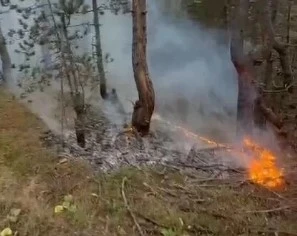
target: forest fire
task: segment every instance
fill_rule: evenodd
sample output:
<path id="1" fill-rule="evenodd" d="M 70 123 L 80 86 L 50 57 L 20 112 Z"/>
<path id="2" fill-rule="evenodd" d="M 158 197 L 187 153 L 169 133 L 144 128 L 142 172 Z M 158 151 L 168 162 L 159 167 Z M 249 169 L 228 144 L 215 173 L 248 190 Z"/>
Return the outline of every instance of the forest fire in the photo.
<path id="1" fill-rule="evenodd" d="M 244 148 L 251 153 L 253 159 L 249 167 L 249 178 L 254 182 L 269 188 L 278 188 L 283 186 L 284 184 L 283 174 L 283 170 L 279 169 L 276 164 L 276 156 L 269 150 L 263 147 L 256 143 L 250 138 L 245 138 L 243 141 Z"/>
<path id="2" fill-rule="evenodd" d="M 226 148 L 228 151 L 236 154 L 236 156 L 247 156 L 253 158 L 247 169 L 248 173 L 248 178 L 253 182 L 262 186 L 272 189 L 280 188 L 284 185 L 283 170 L 278 167 L 276 163 L 276 156 L 268 149 L 264 147 L 257 143 L 249 137 L 245 137 L 242 142 L 243 150 L 238 150 L 237 148 L 224 144 L 218 143 L 214 141 L 196 134 L 181 126 L 176 125 L 164 119 L 158 115 L 154 115 L 152 119 L 158 120 L 180 131 L 187 137 L 197 141 L 201 141 L 207 144 L 213 145 L 220 148 Z"/>

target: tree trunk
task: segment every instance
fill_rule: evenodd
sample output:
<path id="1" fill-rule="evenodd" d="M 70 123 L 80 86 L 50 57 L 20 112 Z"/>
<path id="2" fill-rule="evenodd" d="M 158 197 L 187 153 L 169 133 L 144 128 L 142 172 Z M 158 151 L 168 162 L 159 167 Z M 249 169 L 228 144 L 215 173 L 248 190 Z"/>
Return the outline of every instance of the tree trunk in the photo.
<path id="1" fill-rule="evenodd" d="M 99 13 L 98 9 L 97 0 L 92 0 L 93 11 L 94 19 L 93 17 L 93 22 L 95 30 L 95 35 L 96 41 L 95 45 L 96 51 L 96 55 L 97 61 L 96 59 L 97 67 L 100 79 L 100 94 L 103 99 L 106 99 L 107 97 L 106 81 L 106 77 L 104 69 L 101 44 L 100 28 L 99 17 Z"/>
<path id="2" fill-rule="evenodd" d="M 272 0 L 271 5 L 270 4 L 269 0 L 265 0 L 265 4 L 264 13 L 265 20 L 267 31 L 269 37 L 272 41 L 272 46 L 275 51 L 279 54 L 280 63 L 282 68 L 284 79 L 284 86 L 286 87 L 291 84 L 293 80 L 293 76 L 290 61 L 287 45 L 281 43 L 276 40 L 275 34 L 272 21 L 276 16 L 275 17 L 277 10 L 277 0 Z M 292 92 L 292 86 L 289 92 Z"/>
<path id="3" fill-rule="evenodd" d="M 76 112 L 75 126 L 75 130 L 76 134 L 77 142 L 80 147 L 84 148 L 86 143 L 85 140 L 85 125 L 86 113 L 83 98 L 81 94 L 76 94 L 73 98 L 74 108 L 75 114 Z"/>
<path id="4" fill-rule="evenodd" d="M 155 96 L 152 81 L 150 80 L 147 63 L 146 47 L 147 43 L 146 9 L 146 0 L 133 0 L 132 16 L 133 20 L 133 35 L 132 56 L 132 60 L 134 76 L 135 81 L 138 92 L 139 98 L 135 103 L 132 118 L 132 126 L 142 135 L 148 134 L 150 127 L 151 118 L 154 110 L 155 102 Z"/>
<path id="5" fill-rule="evenodd" d="M 2 63 L 3 83 L 9 82 L 11 82 L 12 73 L 11 66 L 12 68 L 11 62 L 10 55 L 9 55 L 6 43 L 6 41 L 2 32 L 1 26 L 0 29 L 0 55 Z"/>
<path id="6" fill-rule="evenodd" d="M 83 85 L 81 85 L 79 76 L 76 70 L 77 70 L 73 58 L 71 47 L 69 40 L 67 27 L 66 22 L 65 15 L 61 15 L 61 20 L 66 49 L 67 51 L 67 57 L 69 62 L 69 66 L 66 61 L 62 62 L 65 67 L 66 74 L 66 78 L 67 78 L 73 105 L 74 110 L 76 114 L 75 124 L 75 128 L 77 140 L 78 145 L 84 148 L 85 146 L 85 118 L 86 114 L 84 98 Z M 63 56 L 62 60 L 66 60 L 66 59 L 64 54 L 62 50 L 61 52 Z M 80 91 L 80 87 L 81 89 L 83 91 Z"/>
<path id="7" fill-rule="evenodd" d="M 291 22 L 291 16 L 292 6 L 294 3 L 294 1 L 290 0 L 288 0 L 288 6 L 287 21 L 287 28 L 286 43 L 289 44 L 290 42 L 290 38 Z"/>
<path id="8" fill-rule="evenodd" d="M 248 65 L 247 66 L 248 61 L 247 58 L 244 54 L 244 43 L 243 28 L 247 19 L 247 16 L 249 4 L 249 0 L 240 0 L 240 4 L 237 11 L 232 24 L 232 30 L 230 50 L 231 55 L 231 59 L 236 70 L 238 75 L 238 91 L 237 114 L 237 134 L 240 135 L 247 132 L 251 131 L 253 118 L 252 119 L 253 109 L 253 104 L 251 90 L 252 92 L 251 79 L 247 71 Z"/>
<path id="9" fill-rule="evenodd" d="M 84 148 L 86 143 L 85 140 L 85 133 L 84 126 L 85 114 L 77 114 L 77 117 L 75 121 L 75 131 L 77 140 L 77 144 L 81 147 Z"/>

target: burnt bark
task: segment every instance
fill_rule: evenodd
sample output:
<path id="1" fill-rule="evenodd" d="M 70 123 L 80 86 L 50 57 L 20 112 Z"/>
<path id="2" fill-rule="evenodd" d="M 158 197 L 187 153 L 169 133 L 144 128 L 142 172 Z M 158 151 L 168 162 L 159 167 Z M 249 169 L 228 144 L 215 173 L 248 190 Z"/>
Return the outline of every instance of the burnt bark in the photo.
<path id="1" fill-rule="evenodd" d="M 86 143 L 85 134 L 85 128 L 86 110 L 84 104 L 83 98 L 82 98 L 81 94 L 76 94 L 73 98 L 74 108 L 75 114 L 76 112 L 75 126 L 75 130 L 76 134 L 77 142 L 80 147 L 84 148 Z"/>
<path id="2" fill-rule="evenodd" d="M 107 99 L 108 96 L 107 91 L 106 81 L 106 77 L 104 69 L 102 53 L 101 41 L 100 26 L 99 17 L 99 13 L 98 9 L 97 0 L 92 0 L 93 14 L 93 22 L 95 30 L 95 38 L 96 40 L 95 44 L 96 52 L 96 63 L 99 75 L 100 81 L 100 94 L 103 99 Z"/>
<path id="3" fill-rule="evenodd" d="M 134 76 L 135 81 L 138 92 L 139 98 L 135 103 L 132 118 L 132 126 L 142 135 L 148 134 L 150 127 L 151 118 L 154 110 L 155 102 L 155 95 L 153 85 L 151 80 L 149 76 L 147 61 L 147 54 L 146 50 L 147 42 L 146 3 L 146 0 L 133 0 L 132 5 L 133 32 L 132 56 L 132 60 Z"/>
<path id="4" fill-rule="evenodd" d="M 12 66 L 10 56 L 7 48 L 6 41 L 3 35 L 1 27 L 0 28 L 0 55 L 2 63 L 3 83 L 7 82 L 10 80 L 11 80 L 12 73 L 11 68 Z"/>

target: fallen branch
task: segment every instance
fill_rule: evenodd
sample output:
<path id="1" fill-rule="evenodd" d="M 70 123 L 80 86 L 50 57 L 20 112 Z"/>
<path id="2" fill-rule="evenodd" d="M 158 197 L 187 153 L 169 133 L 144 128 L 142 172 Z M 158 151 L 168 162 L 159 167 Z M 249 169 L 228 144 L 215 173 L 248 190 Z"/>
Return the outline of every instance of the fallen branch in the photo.
<path id="1" fill-rule="evenodd" d="M 124 177 L 122 180 L 121 188 L 121 192 L 122 196 L 125 206 L 134 222 L 135 225 L 138 231 L 141 236 L 145 236 L 139 224 L 138 223 L 136 218 L 129 205 L 128 204 L 128 203 L 125 192 L 125 184 L 127 180 L 127 177 Z"/>

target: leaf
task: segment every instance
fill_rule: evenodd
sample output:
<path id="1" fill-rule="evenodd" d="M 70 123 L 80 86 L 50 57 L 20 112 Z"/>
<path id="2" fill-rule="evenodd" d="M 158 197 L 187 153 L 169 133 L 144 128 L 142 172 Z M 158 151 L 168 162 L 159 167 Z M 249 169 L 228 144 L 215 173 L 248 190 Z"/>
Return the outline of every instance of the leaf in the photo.
<path id="1" fill-rule="evenodd" d="M 18 219 L 16 216 L 9 216 L 11 215 L 7 216 L 7 218 L 10 222 L 15 223 L 19 220 Z"/>
<path id="2" fill-rule="evenodd" d="M 91 196 L 98 198 L 99 198 L 99 195 L 95 193 L 92 193 Z"/>
<path id="3" fill-rule="evenodd" d="M 73 204 L 71 205 L 70 206 L 68 209 L 69 212 L 75 213 L 77 210 L 77 209 L 76 205 Z"/>
<path id="4" fill-rule="evenodd" d="M 176 232 L 175 232 L 171 229 L 162 229 L 161 232 L 162 235 L 165 236 L 177 236 Z"/>
<path id="5" fill-rule="evenodd" d="M 62 205 L 64 209 L 69 209 L 70 206 L 70 202 L 66 201 L 64 201 Z"/>
<path id="6" fill-rule="evenodd" d="M 20 212 L 21 214 L 21 209 L 13 208 L 10 210 L 10 215 L 18 217 L 16 216 L 19 216 Z"/>
<path id="7" fill-rule="evenodd" d="M 11 229 L 9 228 L 5 228 L 5 229 L 1 231 L 0 236 L 12 236 L 13 233 Z"/>
<path id="8" fill-rule="evenodd" d="M 64 201 L 67 202 L 72 203 L 73 201 L 73 196 L 69 194 L 70 195 L 66 195 L 64 198 Z"/>
<path id="9" fill-rule="evenodd" d="M 54 212 L 57 214 L 62 213 L 64 211 L 64 207 L 61 205 L 57 205 L 56 207 L 55 205 Z"/>
<path id="10" fill-rule="evenodd" d="M 7 218 L 9 221 L 14 223 L 18 221 L 18 217 L 21 212 L 21 209 L 13 208 L 10 210 L 10 212 L 7 217 Z"/>

